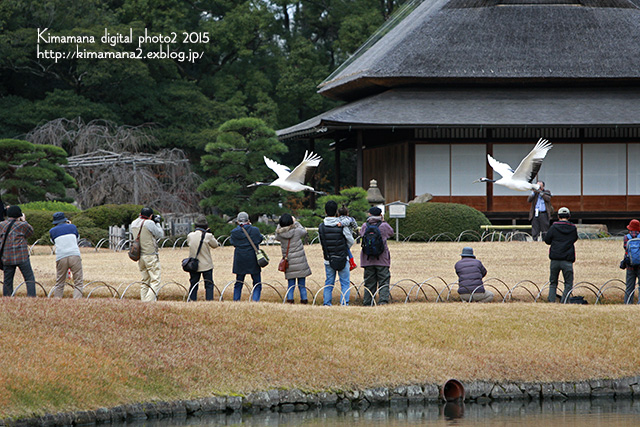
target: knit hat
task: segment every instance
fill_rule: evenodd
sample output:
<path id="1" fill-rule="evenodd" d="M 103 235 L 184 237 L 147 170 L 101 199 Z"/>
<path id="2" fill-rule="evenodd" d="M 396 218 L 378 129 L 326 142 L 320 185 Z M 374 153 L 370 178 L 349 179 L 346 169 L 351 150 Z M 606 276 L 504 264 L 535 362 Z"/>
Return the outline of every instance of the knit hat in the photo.
<path id="1" fill-rule="evenodd" d="M 461 254 L 462 257 L 475 257 L 473 250 L 471 247 L 464 247 Z"/>
<path id="2" fill-rule="evenodd" d="M 382 213 L 381 209 L 378 207 L 374 206 L 369 209 L 369 213 L 373 216 L 380 216 Z"/>
<path id="3" fill-rule="evenodd" d="M 236 222 L 241 224 L 248 223 L 249 221 L 249 217 L 247 213 L 245 212 L 241 212 L 237 215 Z"/>
<path id="4" fill-rule="evenodd" d="M 57 212 L 53 214 L 53 225 L 57 225 L 68 221 L 63 212 Z"/>
<path id="5" fill-rule="evenodd" d="M 627 227 L 627 229 L 630 231 L 640 231 L 640 221 L 636 220 L 638 219 L 632 219 Z"/>
<path id="6" fill-rule="evenodd" d="M 561 217 L 569 217 L 570 215 L 570 210 L 566 207 L 561 207 L 558 211 L 558 216 Z"/>
<path id="7" fill-rule="evenodd" d="M 208 227 L 208 223 L 206 217 L 203 215 L 201 215 L 197 217 L 194 222 L 195 227 L 198 228 L 207 229 Z"/>
<path id="8" fill-rule="evenodd" d="M 12 218 L 18 218 L 22 216 L 22 212 L 19 206 L 15 205 L 11 205 L 7 210 L 7 217 Z"/>

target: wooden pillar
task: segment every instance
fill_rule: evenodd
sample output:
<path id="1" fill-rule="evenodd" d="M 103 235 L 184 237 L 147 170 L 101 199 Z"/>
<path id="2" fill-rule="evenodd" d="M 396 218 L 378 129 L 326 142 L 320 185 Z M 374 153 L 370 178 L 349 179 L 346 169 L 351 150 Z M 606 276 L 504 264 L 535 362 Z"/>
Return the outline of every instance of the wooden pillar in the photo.
<path id="1" fill-rule="evenodd" d="M 311 194 L 310 192 L 310 208 L 315 210 L 316 206 L 316 194 L 312 192 Z M 311 153 L 315 152 L 315 139 L 310 137 L 309 142 L 309 148 L 308 148 Z M 311 177 L 310 183 L 311 187 L 315 188 L 316 183 L 315 176 L 315 172 Z"/>
<path id="2" fill-rule="evenodd" d="M 356 151 L 357 149 L 356 156 L 356 162 L 357 160 L 356 169 L 356 186 L 363 187 L 363 139 L 362 130 L 357 130 Z"/>
<path id="3" fill-rule="evenodd" d="M 486 191 L 486 210 L 489 212 L 493 211 L 493 183 L 488 181 Z M 493 170 L 487 161 L 486 166 L 486 178 L 492 179 Z M 493 156 L 493 143 L 488 143 L 486 148 L 487 154 Z"/>
<path id="4" fill-rule="evenodd" d="M 335 194 L 339 194 L 340 188 L 340 183 L 341 179 L 340 174 L 340 159 L 341 153 L 339 145 L 337 141 L 335 141 L 335 154 L 334 161 L 335 159 L 334 172 L 334 185 L 335 189 L 334 192 Z"/>

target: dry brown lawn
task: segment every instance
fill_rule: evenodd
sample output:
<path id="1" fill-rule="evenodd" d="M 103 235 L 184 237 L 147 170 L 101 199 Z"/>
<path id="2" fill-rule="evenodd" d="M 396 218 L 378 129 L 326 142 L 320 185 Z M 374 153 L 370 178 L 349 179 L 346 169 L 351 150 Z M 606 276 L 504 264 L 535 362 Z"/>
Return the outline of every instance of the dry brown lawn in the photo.
<path id="1" fill-rule="evenodd" d="M 511 288 L 520 283 L 512 295 L 512 300 L 531 301 L 548 282 L 549 269 L 548 246 L 542 242 L 404 243 L 390 242 L 392 261 L 391 271 L 392 295 L 395 302 L 404 302 L 409 294 L 409 301 L 435 301 L 439 292 L 458 281 L 453 266 L 460 258 L 459 254 L 465 245 L 471 246 L 488 271 L 485 281 L 494 292 L 504 296 Z M 617 267 L 623 254 L 621 240 L 581 240 L 576 244 L 577 260 L 574 266 L 574 284 L 583 283 L 575 292 L 593 302 L 598 289 L 610 280 L 602 302 L 622 302 L 625 273 Z M 126 253 L 103 250 L 83 249 L 84 283 L 95 282 L 88 287 L 87 294 L 104 282 L 111 285 L 127 298 L 139 298 L 139 286 L 140 274 L 136 264 L 128 259 Z M 180 261 L 187 256 L 187 249 L 161 249 L 162 287 L 159 300 L 184 299 L 185 290 L 189 288 L 188 274 L 181 270 Z M 277 264 L 281 256 L 280 246 L 263 246 L 272 260 L 270 265 L 263 270 L 262 279 L 266 284 L 263 290 L 263 301 L 282 302 L 286 285 L 283 273 L 277 271 Z M 226 246 L 213 251 L 216 295 L 227 286 L 224 299 L 231 299 L 234 277 L 232 270 L 233 248 Z M 32 262 L 37 279 L 48 293 L 55 281 L 55 259 L 49 247 L 35 247 Z M 325 275 L 320 245 L 304 246 L 313 274 L 307 280 L 307 286 L 314 296 L 324 284 Z M 352 270 L 351 281 L 362 294 L 363 269 Z M 94 291 L 93 296 L 110 296 L 105 287 Z M 354 246 L 354 254 L 359 265 L 359 247 Z M 243 299 L 248 299 L 249 291 L 248 287 L 243 293 Z M 455 299 L 455 286 L 452 286 L 451 298 Z M 199 299 L 204 298 L 204 290 L 200 288 Z M 322 296 L 320 292 L 315 304 L 321 303 Z M 543 290 L 541 299 L 546 299 L 547 291 Z M 422 293 L 416 284 L 422 284 Z M 338 302 L 337 289 L 334 301 Z M 359 301 L 354 290 L 355 302 Z"/>
<path id="2" fill-rule="evenodd" d="M 155 303 L 141 303 L 133 291 L 124 301 L 111 298 L 70 299 L 24 298 L 0 298 L 0 332 L 0 419 L 10 416 L 22 417 L 50 412 L 93 409 L 135 402 L 197 398 L 217 394 L 241 394 L 273 388 L 298 388 L 308 391 L 333 390 L 431 383 L 441 384 L 447 379 L 552 382 L 640 375 L 640 327 L 639 305 L 570 305 L 518 302 L 506 304 L 426 303 L 394 304 L 383 307 L 330 307 L 281 304 L 274 291 L 265 291 L 265 303 L 204 302 L 180 303 L 181 291 L 175 284 Z M 491 275 L 512 286 L 525 278 L 541 286 L 547 279 L 546 245 L 537 243 L 477 243 L 471 244 Z M 392 245 L 393 282 L 408 278 L 420 282 L 437 275 L 449 283 L 456 281 L 453 268 L 464 243 L 396 244 Z M 620 241 L 582 241 L 577 244 L 576 282 L 588 280 L 600 285 L 625 274 L 616 267 L 622 251 Z M 136 265 L 122 253 L 88 251 L 82 254 L 87 281 L 105 281 L 116 287 L 139 279 Z M 186 275 L 178 266 L 186 251 L 162 250 L 163 282 L 176 281 L 186 285 Z M 54 257 L 42 248 L 32 258 L 37 278 L 48 289 L 53 283 Z M 216 284 L 231 282 L 231 247 L 214 251 Z M 316 283 L 324 281 L 319 247 L 307 247 Z M 266 282 L 284 281 L 276 269 L 279 247 L 268 247 L 273 262 L 265 271 Z M 363 280 L 360 268 L 354 275 L 355 284 Z"/>

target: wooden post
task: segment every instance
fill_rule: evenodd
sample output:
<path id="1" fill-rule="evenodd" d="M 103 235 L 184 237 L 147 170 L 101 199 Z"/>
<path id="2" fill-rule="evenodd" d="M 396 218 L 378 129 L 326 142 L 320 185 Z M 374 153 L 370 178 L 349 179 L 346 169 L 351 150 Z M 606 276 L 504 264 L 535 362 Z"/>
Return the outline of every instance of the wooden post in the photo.
<path id="1" fill-rule="evenodd" d="M 356 145 L 357 143 L 356 162 L 357 160 L 356 169 L 356 186 L 363 187 L 363 141 L 362 130 L 357 130 L 357 138 Z"/>
<path id="2" fill-rule="evenodd" d="M 335 159 L 334 174 L 335 172 L 334 180 L 335 194 L 339 194 L 340 188 L 340 183 L 341 179 L 340 174 L 340 155 L 341 153 L 340 148 L 337 141 L 335 143 Z"/>
<path id="3" fill-rule="evenodd" d="M 311 194 L 310 192 L 310 208 L 314 210 L 316 207 L 316 194 L 312 192 Z M 315 139 L 310 137 L 309 142 L 309 151 L 314 153 L 315 149 Z M 310 183 L 311 187 L 315 188 L 316 183 L 315 176 L 315 172 L 311 177 Z"/>

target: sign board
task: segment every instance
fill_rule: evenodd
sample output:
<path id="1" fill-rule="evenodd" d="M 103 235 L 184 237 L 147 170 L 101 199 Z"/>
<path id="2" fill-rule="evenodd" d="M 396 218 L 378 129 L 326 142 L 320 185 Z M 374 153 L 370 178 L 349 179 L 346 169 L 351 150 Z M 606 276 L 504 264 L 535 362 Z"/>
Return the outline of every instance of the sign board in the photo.
<path id="1" fill-rule="evenodd" d="M 397 201 L 399 202 L 393 202 L 387 205 L 388 208 L 389 218 L 405 218 L 406 216 L 406 208 L 407 204 L 402 202 Z"/>

